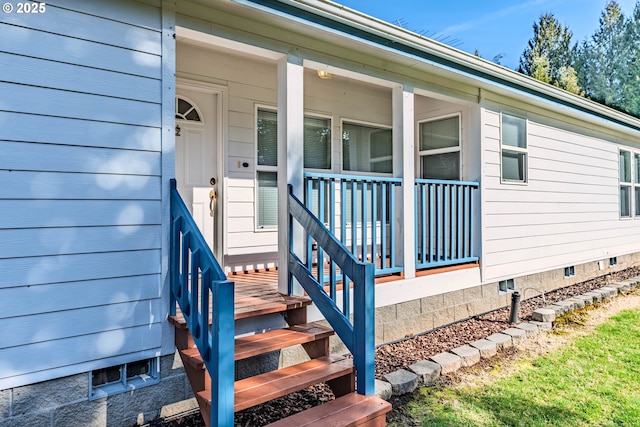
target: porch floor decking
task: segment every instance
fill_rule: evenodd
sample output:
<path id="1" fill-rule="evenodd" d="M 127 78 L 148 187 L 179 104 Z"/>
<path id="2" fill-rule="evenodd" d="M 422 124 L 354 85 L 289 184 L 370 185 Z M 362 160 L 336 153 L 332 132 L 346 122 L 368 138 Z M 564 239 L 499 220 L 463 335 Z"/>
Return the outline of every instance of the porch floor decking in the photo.
<path id="1" fill-rule="evenodd" d="M 281 312 L 302 307 L 309 304 L 310 300 L 308 297 L 292 296 L 283 295 L 278 292 L 278 273 L 276 269 L 272 269 L 263 271 L 231 273 L 227 277 L 234 282 L 234 304 L 235 320 L 260 315 Z M 182 313 L 178 306 L 175 320 L 186 327 Z M 211 301 L 209 307 L 211 314 Z"/>

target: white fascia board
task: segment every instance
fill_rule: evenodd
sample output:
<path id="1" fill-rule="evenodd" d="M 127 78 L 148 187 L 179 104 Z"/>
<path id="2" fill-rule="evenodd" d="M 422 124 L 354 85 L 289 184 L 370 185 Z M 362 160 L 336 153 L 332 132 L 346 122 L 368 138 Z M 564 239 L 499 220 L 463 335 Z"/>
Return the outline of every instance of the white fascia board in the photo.
<path id="1" fill-rule="evenodd" d="M 275 0 L 279 3 L 384 39 L 390 42 L 388 46 L 328 27 L 296 15 L 287 13 L 287 19 L 345 38 L 374 47 L 401 57 L 409 57 L 423 63 L 477 82 L 483 88 L 502 94 L 524 97 L 538 105 L 589 121 L 600 118 L 601 124 L 621 132 L 636 136 L 640 130 L 640 120 L 626 114 L 532 78 L 491 62 L 403 29 L 349 8 L 327 0 Z M 272 14 L 281 15 L 285 14 L 266 5 L 260 4 L 260 0 L 231 0 L 237 3 Z M 435 58 L 429 59 L 402 51 L 400 45 Z"/>

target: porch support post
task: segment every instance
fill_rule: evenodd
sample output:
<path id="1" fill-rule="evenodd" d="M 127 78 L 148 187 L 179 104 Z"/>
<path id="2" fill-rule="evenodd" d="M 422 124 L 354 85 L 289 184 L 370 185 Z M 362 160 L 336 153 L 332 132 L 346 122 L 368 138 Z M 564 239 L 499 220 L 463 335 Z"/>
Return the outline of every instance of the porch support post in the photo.
<path id="1" fill-rule="evenodd" d="M 302 58 L 288 56 L 279 60 L 277 71 L 278 143 L 278 176 L 277 180 L 278 192 L 278 292 L 288 294 L 288 271 L 289 233 L 287 205 L 288 193 L 287 184 L 292 185 L 294 195 L 303 201 L 303 152 L 304 118 L 304 98 Z M 298 254 L 303 246 L 303 239 L 301 227 L 294 227 L 292 239 Z M 300 286 L 297 286 L 293 293 L 300 293 Z"/>
<path id="2" fill-rule="evenodd" d="M 393 111 L 393 171 L 394 177 L 402 177 L 401 200 L 402 213 L 398 216 L 400 233 L 397 247 L 401 248 L 405 278 L 414 278 L 416 261 L 415 250 L 415 228 L 414 215 L 415 209 L 414 190 L 415 168 L 415 153 L 414 106 L 414 92 L 412 87 L 406 86 L 398 86 L 393 89 L 392 99 Z"/>

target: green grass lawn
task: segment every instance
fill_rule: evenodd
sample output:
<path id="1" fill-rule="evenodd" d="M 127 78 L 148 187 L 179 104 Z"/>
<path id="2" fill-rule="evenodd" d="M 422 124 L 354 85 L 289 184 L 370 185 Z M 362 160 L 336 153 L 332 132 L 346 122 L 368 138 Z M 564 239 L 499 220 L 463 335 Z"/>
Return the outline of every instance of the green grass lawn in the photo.
<path id="1" fill-rule="evenodd" d="M 407 405 L 408 416 L 425 426 L 604 426 L 640 426 L 640 310 L 635 309 L 622 312 L 596 328 L 592 333 L 577 338 L 567 346 L 538 359 L 520 362 L 516 373 L 482 385 L 466 385 L 462 383 L 452 386 L 423 388 L 418 399 Z"/>

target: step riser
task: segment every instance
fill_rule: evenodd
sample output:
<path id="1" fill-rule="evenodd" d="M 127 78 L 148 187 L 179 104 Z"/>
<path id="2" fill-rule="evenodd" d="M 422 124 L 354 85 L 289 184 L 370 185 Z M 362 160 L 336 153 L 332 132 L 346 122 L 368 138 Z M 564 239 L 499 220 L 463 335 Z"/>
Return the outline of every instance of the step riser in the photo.
<path id="1" fill-rule="evenodd" d="M 301 345 L 311 360 L 300 364 L 255 375 L 235 382 L 234 410 L 238 412 L 323 382 L 331 388 L 337 399 L 299 414 L 308 420 L 303 422 L 295 416 L 275 423 L 279 426 L 298 427 L 304 426 L 323 427 L 330 425 L 336 427 L 386 427 L 386 413 L 391 409 L 390 404 L 374 397 L 365 397 L 355 393 L 356 377 L 352 361 L 344 358 L 330 356 L 330 345 L 329 338 L 333 333 L 332 329 L 316 324 L 307 324 L 307 310 L 308 300 L 283 296 L 270 302 L 252 297 L 242 297 L 240 303 L 236 299 L 236 349 L 235 353 L 236 369 L 240 369 L 240 363 L 264 365 L 261 357 L 271 355 L 276 358 L 281 349 Z M 211 411 L 211 378 L 195 346 L 194 340 L 180 315 L 169 318 L 175 326 L 175 342 L 205 423 L 209 427 Z"/>

